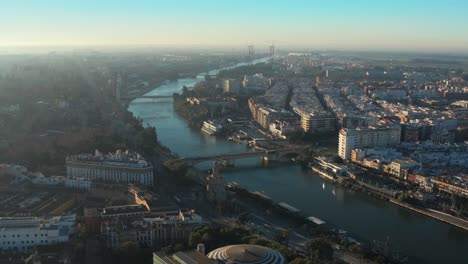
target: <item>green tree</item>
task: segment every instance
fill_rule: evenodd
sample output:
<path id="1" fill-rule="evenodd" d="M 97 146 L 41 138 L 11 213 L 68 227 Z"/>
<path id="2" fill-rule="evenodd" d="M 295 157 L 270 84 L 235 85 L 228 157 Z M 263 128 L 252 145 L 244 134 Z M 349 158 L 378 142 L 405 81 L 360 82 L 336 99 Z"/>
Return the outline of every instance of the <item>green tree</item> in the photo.
<path id="1" fill-rule="evenodd" d="M 296 258 L 290 262 L 288 263 L 291 264 L 309 264 L 309 260 L 308 262 L 306 259 L 299 257 L 297 258 Z"/>
<path id="2" fill-rule="evenodd" d="M 305 245 L 308 251 L 310 257 L 315 258 L 317 258 L 321 260 L 331 260 L 334 252 L 332 247 L 330 243 L 326 240 L 321 238 L 317 238 L 309 241 L 307 241 Z"/>
<path id="3" fill-rule="evenodd" d="M 184 177 L 188 169 L 187 165 L 185 162 L 177 160 L 169 160 L 165 162 L 164 161 L 164 166 L 169 170 L 177 177 Z"/>
<path id="4" fill-rule="evenodd" d="M 185 245 L 181 243 L 178 243 L 174 245 L 174 252 L 177 252 L 182 251 L 186 249 Z"/>
<path id="5" fill-rule="evenodd" d="M 240 213 L 236 220 L 237 223 L 241 225 L 245 224 L 249 219 L 249 213 L 247 212 L 243 212 L 241 213 Z"/>
<path id="6" fill-rule="evenodd" d="M 466 73 L 463 75 L 463 79 L 466 81 L 468 81 L 468 73 Z"/>
<path id="7" fill-rule="evenodd" d="M 140 249 L 137 243 L 133 241 L 127 241 L 123 242 L 119 249 L 119 251 L 122 256 L 123 257 L 129 259 L 135 258 L 139 253 Z"/>

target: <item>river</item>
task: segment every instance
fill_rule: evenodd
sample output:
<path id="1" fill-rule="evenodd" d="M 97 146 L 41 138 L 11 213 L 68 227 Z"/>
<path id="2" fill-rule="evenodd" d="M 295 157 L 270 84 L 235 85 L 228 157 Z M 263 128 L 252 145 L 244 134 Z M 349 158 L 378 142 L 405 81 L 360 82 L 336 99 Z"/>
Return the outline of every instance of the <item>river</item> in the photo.
<path id="1" fill-rule="evenodd" d="M 375 240 L 384 241 L 389 238 L 391 250 L 398 250 L 401 254 L 409 257 L 408 263 L 468 263 L 468 232 L 425 216 L 371 197 L 361 193 L 355 193 L 333 185 L 307 170 L 303 170 L 298 166 L 291 165 L 287 167 L 267 168 L 253 168 L 224 173 L 226 181 L 234 181 L 251 190 L 263 191 L 276 201 L 284 201 L 302 210 L 308 215 L 313 215 L 331 224 L 347 231 L 355 237 L 369 243 Z M 168 147 L 175 153 L 182 156 L 188 156 L 246 151 L 247 146 L 218 138 L 212 137 L 190 127 L 185 120 L 175 113 L 172 98 L 164 98 L 153 100 L 140 98 L 133 101 L 128 108 L 134 115 L 143 119 L 144 125 L 156 127 L 159 140 L 162 144 Z M 176 92 L 180 92 L 183 86 L 191 87 L 203 77 L 204 73 L 197 77 L 168 82 L 147 93 L 147 95 L 171 95 Z M 247 159 L 236 161 L 236 165 L 250 165 L 260 162 L 255 159 Z M 238 65 L 210 71 L 210 75 L 218 74 L 220 70 L 248 64 L 244 63 Z M 250 63 L 265 62 L 265 58 Z M 203 169 L 210 165 L 202 164 Z"/>

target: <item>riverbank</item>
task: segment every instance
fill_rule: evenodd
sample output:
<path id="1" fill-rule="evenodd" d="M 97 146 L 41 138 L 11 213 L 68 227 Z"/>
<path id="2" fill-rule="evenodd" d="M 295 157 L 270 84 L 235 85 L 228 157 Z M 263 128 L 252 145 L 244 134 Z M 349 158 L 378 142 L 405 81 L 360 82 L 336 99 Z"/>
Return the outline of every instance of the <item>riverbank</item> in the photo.
<path id="1" fill-rule="evenodd" d="M 376 187 L 354 179 L 350 179 L 346 181 L 337 181 L 336 176 L 321 170 L 312 166 L 311 169 L 321 177 L 344 186 L 346 185 L 345 182 L 354 186 L 361 188 L 361 189 L 373 194 L 372 196 L 378 197 L 393 204 L 403 207 L 416 212 L 425 216 L 430 217 L 443 222 L 457 227 L 468 231 L 468 221 L 433 209 L 420 207 L 416 207 L 412 205 L 407 203 L 401 202 L 395 199 L 396 194 L 384 189 Z"/>
<path id="2" fill-rule="evenodd" d="M 465 230 L 468 231 L 468 221 L 450 215 L 436 210 L 425 208 L 420 208 L 413 206 L 409 204 L 400 202 L 394 199 L 390 199 L 389 202 L 419 213 L 433 218 L 438 220 L 452 225 Z"/>

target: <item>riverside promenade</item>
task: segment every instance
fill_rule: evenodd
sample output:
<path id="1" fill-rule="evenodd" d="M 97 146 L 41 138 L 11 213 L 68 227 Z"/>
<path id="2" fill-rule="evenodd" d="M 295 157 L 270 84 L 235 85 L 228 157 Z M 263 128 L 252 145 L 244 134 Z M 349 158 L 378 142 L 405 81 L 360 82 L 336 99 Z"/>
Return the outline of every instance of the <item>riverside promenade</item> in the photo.
<path id="1" fill-rule="evenodd" d="M 396 200 L 390 198 L 390 202 L 397 205 L 401 206 L 419 213 L 424 215 L 429 216 L 440 221 L 450 224 L 465 230 L 468 231 L 468 221 L 465 220 L 442 212 L 431 209 L 419 208 L 413 206 L 405 203 L 402 203 Z"/>

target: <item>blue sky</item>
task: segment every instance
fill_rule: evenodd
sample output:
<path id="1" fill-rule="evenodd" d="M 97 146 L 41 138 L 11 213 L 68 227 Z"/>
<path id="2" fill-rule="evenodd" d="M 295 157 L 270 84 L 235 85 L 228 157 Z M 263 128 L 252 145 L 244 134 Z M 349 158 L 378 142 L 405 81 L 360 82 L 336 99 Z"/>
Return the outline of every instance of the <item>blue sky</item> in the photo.
<path id="1" fill-rule="evenodd" d="M 279 46 L 333 49 L 370 49 L 460 51 L 468 51 L 468 1 L 462 0 L 394 0 L 390 1 L 378 0 L 290 0 L 286 1 L 238 0 L 184 0 L 140 0 L 16 0 L 0 2 L 0 46 L 17 45 L 133 45 L 178 46 L 215 46 L 238 47 L 251 43 L 257 46 L 264 46 L 272 42 Z"/>

